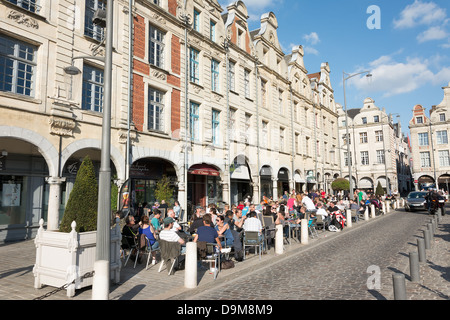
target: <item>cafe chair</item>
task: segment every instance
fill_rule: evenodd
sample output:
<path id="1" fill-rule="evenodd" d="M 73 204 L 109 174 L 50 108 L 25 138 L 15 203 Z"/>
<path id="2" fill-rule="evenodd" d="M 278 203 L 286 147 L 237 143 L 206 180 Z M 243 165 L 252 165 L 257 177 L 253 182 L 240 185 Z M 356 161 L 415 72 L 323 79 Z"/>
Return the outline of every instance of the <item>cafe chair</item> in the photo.
<path id="1" fill-rule="evenodd" d="M 138 239 L 136 238 L 137 237 L 124 235 L 122 233 L 122 248 L 124 251 L 128 250 L 128 254 L 124 255 L 126 256 L 124 265 L 125 267 L 134 251 L 135 254 L 135 258 L 134 269 L 136 266 L 136 264 L 138 260 L 140 251 L 139 246 Z"/>
<path id="2" fill-rule="evenodd" d="M 159 240 L 161 259 L 161 264 L 159 269 L 158 272 L 161 272 L 165 264 L 168 268 L 168 275 L 173 275 L 174 273 L 174 267 L 176 263 L 178 263 L 179 258 L 181 254 L 181 247 L 180 243 L 176 242 L 170 242 L 163 240 Z"/>
<path id="3" fill-rule="evenodd" d="M 217 244 L 213 243 L 207 243 L 206 246 L 206 257 L 201 261 L 204 262 L 209 262 L 210 264 L 214 262 L 214 280 L 216 279 L 219 271 L 220 271 L 221 261 L 221 256 L 220 252 L 216 252 Z"/>
<path id="4" fill-rule="evenodd" d="M 147 256 L 146 270 L 150 269 L 149 268 L 149 265 L 150 259 L 153 255 L 154 252 L 160 252 L 160 248 L 154 249 L 152 249 L 150 242 L 146 235 L 145 237 L 146 245 L 144 249 L 144 254 L 147 254 L 148 258 Z"/>
<path id="5" fill-rule="evenodd" d="M 255 247 L 255 255 L 256 253 L 257 255 L 258 251 L 256 248 L 259 248 L 259 257 L 261 259 L 262 252 L 263 246 L 263 239 L 260 239 L 259 232 L 255 231 L 244 231 L 243 247 L 244 259 L 245 261 L 246 247 Z"/>

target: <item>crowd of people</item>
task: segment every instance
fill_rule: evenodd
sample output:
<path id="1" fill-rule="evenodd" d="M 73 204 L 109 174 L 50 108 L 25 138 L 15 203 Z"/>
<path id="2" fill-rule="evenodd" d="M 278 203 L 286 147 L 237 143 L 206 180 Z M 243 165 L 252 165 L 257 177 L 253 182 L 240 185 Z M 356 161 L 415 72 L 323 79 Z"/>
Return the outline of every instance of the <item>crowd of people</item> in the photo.
<path id="1" fill-rule="evenodd" d="M 362 213 L 368 205 L 375 204 L 377 208 L 381 208 L 380 198 L 372 194 L 368 196 L 363 190 L 355 190 L 354 200 L 350 200 L 326 193 L 322 190 L 305 193 L 299 193 L 294 190 L 290 193 L 286 191 L 279 199 L 274 200 L 264 196 L 259 203 L 254 203 L 248 198 L 231 205 L 225 204 L 223 208 L 219 208 L 212 204 L 205 207 L 197 206 L 187 222 L 179 221 L 181 209 L 178 201 L 171 208 L 163 201 L 157 202 L 152 206 L 145 205 L 136 215 L 127 215 L 122 231 L 124 236 L 137 238 L 144 234 L 148 240 L 147 246 L 151 247 L 153 255 L 152 264 L 156 264 L 155 250 L 159 248 L 159 238 L 167 241 L 180 243 L 185 251 L 185 244 L 189 241 L 215 243 L 219 252 L 224 248 L 234 248 L 235 260 L 241 260 L 243 234 L 247 231 L 253 231 L 257 232 L 263 244 L 263 253 L 267 253 L 267 246 L 274 243 L 274 230 L 276 225 L 283 225 L 284 237 L 289 238 L 292 227 L 300 227 L 302 219 L 306 219 L 310 227 L 320 215 L 325 226 L 329 226 L 328 231 L 340 231 L 346 226 L 346 208 Z M 270 232 L 264 228 L 258 214 L 273 217 L 273 226 L 269 226 Z M 130 257 L 139 261 L 140 257 Z M 162 215 L 162 208 L 166 214 Z"/>

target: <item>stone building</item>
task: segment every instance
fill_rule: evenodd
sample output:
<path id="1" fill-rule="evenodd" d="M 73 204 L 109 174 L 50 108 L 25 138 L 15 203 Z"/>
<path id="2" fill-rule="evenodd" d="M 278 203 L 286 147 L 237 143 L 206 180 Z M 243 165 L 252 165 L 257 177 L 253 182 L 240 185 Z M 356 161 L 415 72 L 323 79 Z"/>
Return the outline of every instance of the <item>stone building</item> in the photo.
<path id="1" fill-rule="evenodd" d="M 405 194 L 412 188 L 408 183 L 411 179 L 409 164 L 410 155 L 407 137 L 401 131 L 400 122 L 394 123 L 392 114 L 387 114 L 384 108 L 380 109 L 372 98 L 366 98 L 363 103 L 363 107 L 359 109 L 348 109 L 348 118 L 349 145 L 347 145 L 347 130 L 345 110 L 340 106 L 338 111 L 339 119 L 339 133 L 342 163 L 342 175 L 348 179 L 349 172 L 347 148 L 350 148 L 353 187 L 372 193 L 377 189 L 378 181 L 386 192 L 386 181 L 388 181 L 388 192 L 393 193 Z"/>
<path id="2" fill-rule="evenodd" d="M 427 117 L 426 108 L 420 105 L 416 105 L 413 110 L 413 116 L 409 123 L 410 130 L 413 162 L 413 173 L 414 183 L 416 190 L 428 189 L 430 187 L 438 188 L 442 190 L 449 191 L 450 177 L 450 162 L 448 134 L 450 119 L 450 115 L 449 111 L 450 105 L 450 85 L 443 87 L 444 95 L 443 100 L 437 106 L 432 106 Z"/>
<path id="3" fill-rule="evenodd" d="M 249 30 L 247 9 L 243 1 L 234 2 L 224 9 L 214 0 L 135 0 L 129 7 L 129 1 L 115 0 L 114 4 L 113 79 L 111 130 L 111 166 L 113 182 L 121 186 L 127 181 L 131 182 L 133 205 L 155 202 L 154 188 L 163 175 L 169 178 L 174 189 L 174 198 L 179 200 L 183 209 L 198 205 L 234 203 L 250 196 L 257 203 L 263 195 L 277 198 L 285 191 L 296 189 L 329 188 L 330 181 L 340 174 L 339 155 L 328 151 L 338 147 L 338 114 L 329 75 L 331 71 L 328 63 L 323 63 L 317 73 L 308 73 L 303 62 L 303 49 L 300 44 L 287 54 L 283 53 L 277 37 L 278 20 L 273 12 L 262 15 L 259 30 Z M 98 9 L 105 9 L 106 0 L 11 1 L 3 0 L 0 4 L 0 111 L 0 242 L 32 237 L 43 217 L 49 229 L 57 229 L 82 159 L 88 154 L 99 172 L 102 130 L 104 29 L 91 22 Z M 69 66 L 75 66 L 80 72 L 70 73 Z"/>

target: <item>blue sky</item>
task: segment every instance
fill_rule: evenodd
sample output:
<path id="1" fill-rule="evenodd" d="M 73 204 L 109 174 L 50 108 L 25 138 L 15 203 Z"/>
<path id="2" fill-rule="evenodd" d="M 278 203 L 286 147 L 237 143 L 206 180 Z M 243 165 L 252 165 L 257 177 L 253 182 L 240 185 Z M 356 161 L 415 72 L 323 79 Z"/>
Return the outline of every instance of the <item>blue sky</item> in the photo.
<path id="1" fill-rule="evenodd" d="M 343 106 L 343 72 L 352 74 L 371 69 L 373 76 L 370 82 L 363 76 L 353 78 L 346 82 L 347 108 L 361 108 L 365 97 L 371 97 L 379 108 L 385 108 L 388 113 L 399 114 L 403 132 L 409 133 L 408 124 L 412 116 L 412 109 L 417 104 L 421 104 L 429 111 L 431 106 L 439 104 L 443 98 L 443 87 L 450 83 L 450 0 L 324 0 L 320 1 L 306 0 L 244 0 L 248 10 L 250 31 L 259 28 L 261 14 L 272 11 L 278 19 L 278 35 L 281 46 L 286 54 L 290 53 L 292 46 L 301 44 L 305 50 L 305 66 L 309 73 L 319 72 L 322 61 L 330 63 L 332 85 L 335 92 L 335 100 Z M 224 9 L 230 1 L 218 0 Z"/>

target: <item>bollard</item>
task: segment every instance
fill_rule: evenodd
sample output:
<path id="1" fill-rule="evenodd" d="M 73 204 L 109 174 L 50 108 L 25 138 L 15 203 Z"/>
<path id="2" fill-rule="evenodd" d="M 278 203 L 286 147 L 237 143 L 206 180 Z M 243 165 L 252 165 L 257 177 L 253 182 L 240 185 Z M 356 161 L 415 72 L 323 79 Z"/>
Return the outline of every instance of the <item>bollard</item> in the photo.
<path id="1" fill-rule="evenodd" d="M 424 263 L 426 262 L 426 258 L 425 243 L 424 239 L 419 239 L 421 238 L 417 239 L 418 253 L 419 261 L 420 263 Z"/>
<path id="2" fill-rule="evenodd" d="M 425 249 L 428 250 L 430 249 L 430 237 L 429 230 L 425 229 L 427 230 L 423 230 L 423 235 L 425 236 L 423 236 L 425 244 Z"/>
<path id="3" fill-rule="evenodd" d="M 396 300 L 406 300 L 406 287 L 405 278 L 404 274 L 399 274 L 397 273 L 393 275 L 394 298 Z"/>
<path id="4" fill-rule="evenodd" d="M 371 204 L 371 218 L 375 218 L 376 217 L 375 210 L 375 205 L 373 204 Z"/>
<path id="5" fill-rule="evenodd" d="M 420 280 L 419 261 L 418 253 L 416 252 L 410 252 L 409 256 L 410 262 L 410 271 L 411 281 L 414 283 L 418 283 Z"/>
<path id="6" fill-rule="evenodd" d="M 186 245 L 185 268 L 185 287 L 189 289 L 193 289 L 197 287 L 197 243 L 195 242 L 188 242 Z"/>
<path id="7" fill-rule="evenodd" d="M 431 220 L 432 224 L 433 234 L 437 233 L 436 232 L 436 227 L 437 225 L 436 220 L 437 216 L 436 215 L 432 221 Z"/>
<path id="8" fill-rule="evenodd" d="M 431 223 L 428 223 L 427 226 L 428 229 L 430 234 L 430 241 L 432 241 L 434 237 L 433 227 Z"/>
<path id="9" fill-rule="evenodd" d="M 110 275 L 109 272 L 109 261 L 103 260 L 99 260 L 94 262 L 94 274 L 92 286 L 92 300 L 108 300 Z"/>
<path id="10" fill-rule="evenodd" d="M 385 201 L 382 201 L 382 207 L 383 215 L 386 215 L 386 206 Z"/>
<path id="11" fill-rule="evenodd" d="M 308 220 L 306 219 L 302 219 L 301 222 L 301 243 L 304 244 L 308 244 L 309 239 L 308 234 Z"/>
<path id="12" fill-rule="evenodd" d="M 279 255 L 283 254 L 283 237 L 284 239 L 283 232 L 283 225 L 279 224 L 280 225 L 276 225 L 275 244 L 275 252 L 278 256 Z M 301 235 L 303 238 L 303 228 L 301 231 Z M 307 236 L 307 231 L 306 234 Z"/>
<path id="13" fill-rule="evenodd" d="M 351 211 L 352 210 L 348 209 L 346 211 L 346 219 L 347 227 L 350 227 L 348 228 L 352 227 L 352 218 Z"/>
<path id="14" fill-rule="evenodd" d="M 387 211 L 389 214 L 391 207 L 391 201 L 390 200 L 386 200 L 386 205 Z"/>
<path id="15" fill-rule="evenodd" d="M 368 209 L 367 205 L 366 208 L 364 212 L 364 219 L 365 221 L 369 220 Z"/>

